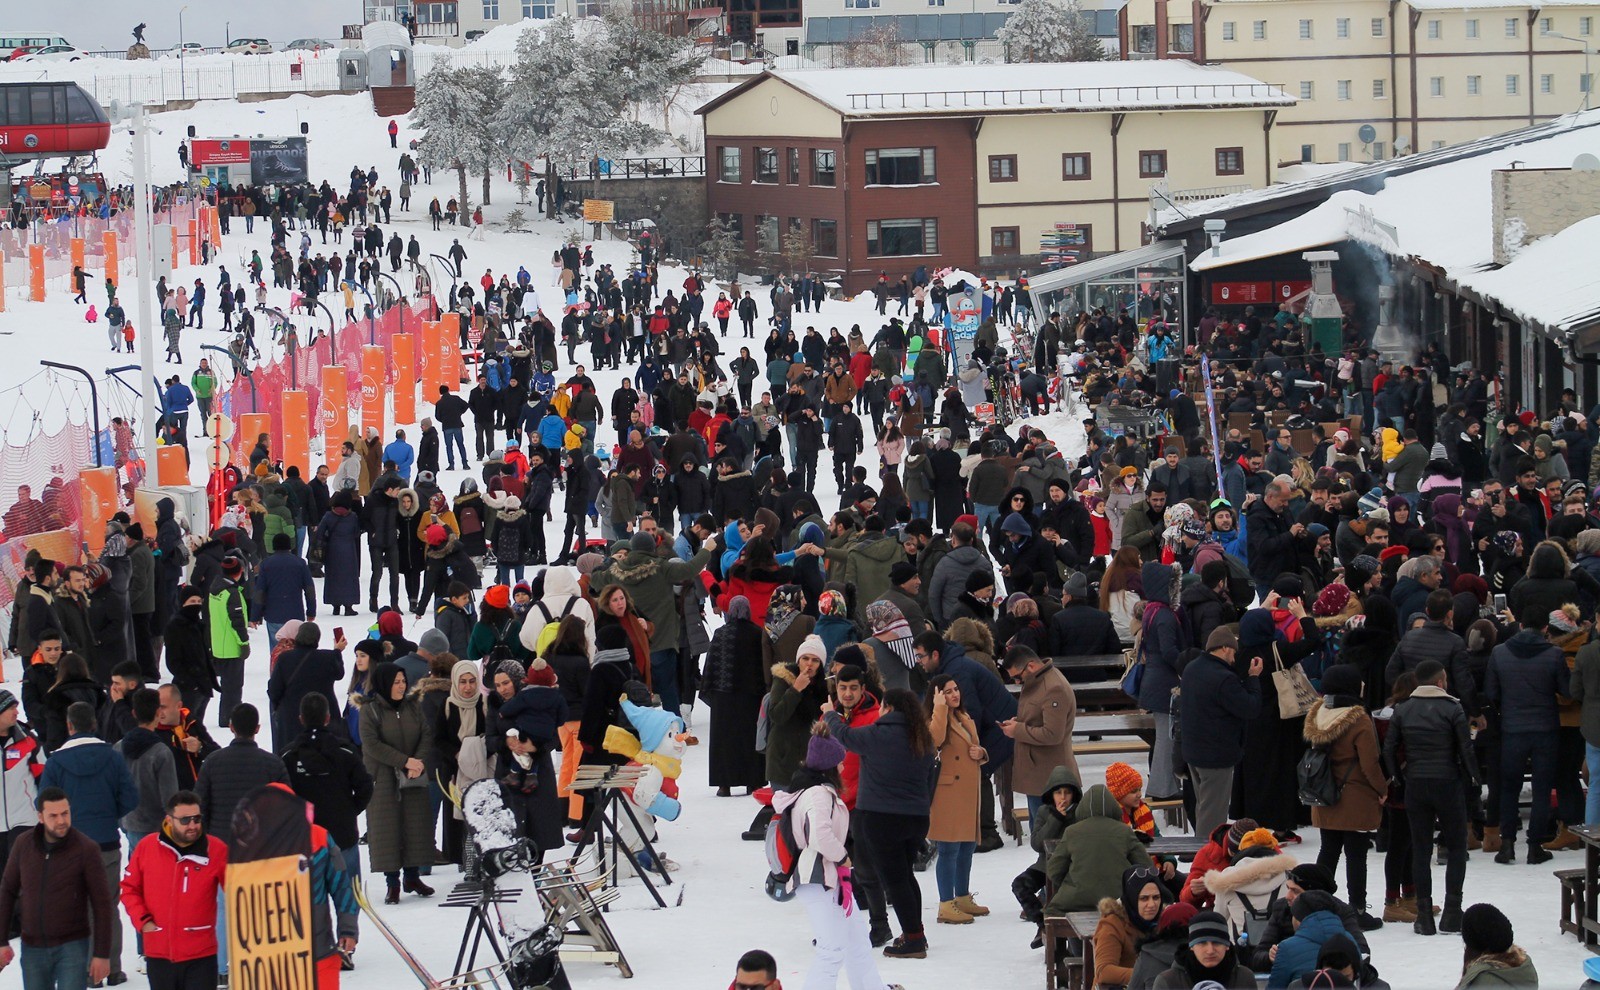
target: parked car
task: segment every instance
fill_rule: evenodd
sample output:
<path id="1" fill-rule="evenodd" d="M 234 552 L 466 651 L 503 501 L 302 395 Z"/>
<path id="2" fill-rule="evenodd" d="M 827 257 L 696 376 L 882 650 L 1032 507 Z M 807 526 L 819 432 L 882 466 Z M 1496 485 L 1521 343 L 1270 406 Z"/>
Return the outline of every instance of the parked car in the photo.
<path id="1" fill-rule="evenodd" d="M 226 53 L 247 55 L 252 54 L 268 54 L 273 52 L 273 46 L 266 38 L 235 38 L 223 49 Z"/>
<path id="2" fill-rule="evenodd" d="M 69 45 L 52 45 L 38 48 L 18 58 L 19 62 L 76 61 L 82 58 L 87 54 Z"/>
<path id="3" fill-rule="evenodd" d="M 290 42 L 285 46 L 284 51 L 316 51 L 329 50 L 335 47 L 330 43 L 321 39 L 309 38 L 300 38 Z"/>
<path id="4" fill-rule="evenodd" d="M 197 42 L 187 42 L 174 46 L 161 56 L 165 58 L 194 57 L 205 54 L 204 46 Z"/>

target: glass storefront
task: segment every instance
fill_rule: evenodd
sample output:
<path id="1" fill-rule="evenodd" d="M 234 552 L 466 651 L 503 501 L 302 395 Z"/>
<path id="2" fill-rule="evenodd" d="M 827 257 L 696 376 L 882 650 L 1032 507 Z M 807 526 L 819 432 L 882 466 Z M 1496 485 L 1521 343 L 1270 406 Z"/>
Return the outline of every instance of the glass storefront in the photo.
<path id="1" fill-rule="evenodd" d="M 1182 241 L 1162 241 L 1147 246 L 1050 271 L 1029 278 L 1032 305 L 1040 322 L 1059 311 L 1070 323 L 1079 313 L 1103 308 L 1109 315 L 1127 311 L 1141 325 L 1156 316 L 1177 327 L 1187 328 L 1186 283 L 1187 265 Z"/>

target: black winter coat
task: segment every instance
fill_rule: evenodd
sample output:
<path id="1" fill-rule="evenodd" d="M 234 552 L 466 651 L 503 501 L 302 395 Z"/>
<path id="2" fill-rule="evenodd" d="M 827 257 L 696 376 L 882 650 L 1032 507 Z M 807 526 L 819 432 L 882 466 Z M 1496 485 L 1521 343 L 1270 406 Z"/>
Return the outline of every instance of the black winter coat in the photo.
<path id="1" fill-rule="evenodd" d="M 235 739 L 228 745 L 208 755 L 202 764 L 195 788 L 200 797 L 207 832 L 226 842 L 231 842 L 234 812 L 241 800 L 256 788 L 275 782 L 288 783 L 283 761 L 251 740 Z"/>
<path id="2" fill-rule="evenodd" d="M 1472 743 L 1467 715 L 1459 701 L 1432 685 L 1424 685 L 1394 708 L 1384 739 L 1383 750 L 1385 768 L 1393 778 L 1403 775 L 1411 779 L 1459 781 L 1465 779 L 1475 786 L 1477 762 Z M 1403 749 L 1404 761 L 1399 758 Z"/>
<path id="3" fill-rule="evenodd" d="M 164 650 L 167 668 L 174 684 L 183 695 L 208 694 L 220 690 L 220 683 L 210 654 L 205 608 L 204 604 L 186 609 L 180 608 L 164 628 Z"/>
<path id="4" fill-rule="evenodd" d="M 1050 653 L 1054 656 L 1098 656 L 1120 654 L 1124 649 L 1109 614 L 1086 602 L 1071 601 L 1062 607 L 1050 621 Z"/>
<path id="5" fill-rule="evenodd" d="M 1269 585 L 1281 574 L 1298 573 L 1298 538 L 1290 534 L 1291 522 L 1286 512 L 1273 512 L 1263 498 L 1250 504 L 1246 511 L 1248 539 L 1248 560 L 1250 574 L 1258 585 Z"/>
<path id="6" fill-rule="evenodd" d="M 361 758 L 344 737 L 331 727 L 303 731 L 283 756 L 288 782 L 296 794 L 310 803 L 314 811 L 314 823 L 323 827 L 341 848 L 353 848 L 359 836 L 358 817 L 366 808 L 373 794 L 373 780 Z"/>

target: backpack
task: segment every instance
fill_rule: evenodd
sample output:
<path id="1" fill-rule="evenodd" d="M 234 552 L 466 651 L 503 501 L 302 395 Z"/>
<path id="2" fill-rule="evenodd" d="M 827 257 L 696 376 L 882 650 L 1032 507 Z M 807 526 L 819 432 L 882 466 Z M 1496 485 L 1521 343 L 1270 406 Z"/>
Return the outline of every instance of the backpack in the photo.
<path id="1" fill-rule="evenodd" d="M 553 617 L 543 601 L 536 602 L 535 606 L 544 614 L 545 621 L 536 639 L 534 654 L 538 657 L 544 657 L 549 646 L 554 642 L 561 620 L 565 619 L 572 611 L 578 600 L 578 596 L 572 596 L 567 603 L 559 617 Z"/>
<path id="2" fill-rule="evenodd" d="M 523 545 L 523 531 L 516 521 L 502 520 L 495 533 L 494 540 L 497 562 L 512 566 L 518 566 L 526 563 Z"/>
<path id="3" fill-rule="evenodd" d="M 1258 910 L 1248 896 L 1241 893 L 1236 894 L 1245 911 L 1245 921 L 1240 941 L 1247 945 L 1260 945 L 1263 934 L 1270 920 L 1271 905 L 1278 899 L 1282 888 L 1275 888 L 1267 898 L 1266 905 Z"/>
<path id="4" fill-rule="evenodd" d="M 1305 753 L 1296 766 L 1298 800 L 1309 807 L 1331 807 L 1338 804 L 1343 788 L 1355 766 L 1354 761 L 1342 778 L 1336 781 L 1333 773 L 1331 751 L 1326 747 L 1310 747 Z"/>
<path id="5" fill-rule="evenodd" d="M 774 899 L 785 900 L 792 895 L 792 886 L 797 880 L 795 874 L 804 846 L 797 833 L 795 811 L 799 804 L 797 800 L 769 822 L 766 833 L 765 847 L 769 868 L 766 889 Z M 839 799 L 830 791 L 830 813 L 834 801 Z"/>

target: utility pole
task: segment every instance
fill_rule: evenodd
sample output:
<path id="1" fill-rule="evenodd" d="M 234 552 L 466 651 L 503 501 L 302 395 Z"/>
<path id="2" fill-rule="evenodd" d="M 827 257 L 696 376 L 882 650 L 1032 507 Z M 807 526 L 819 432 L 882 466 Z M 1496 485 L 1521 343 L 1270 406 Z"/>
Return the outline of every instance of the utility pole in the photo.
<path id="1" fill-rule="evenodd" d="M 161 328 L 152 308 L 152 298 L 155 279 L 149 165 L 148 119 L 146 108 L 141 102 L 132 106 L 134 205 L 134 246 L 137 309 L 140 326 L 136 334 L 139 344 L 139 362 L 146 381 L 159 381 L 154 359 L 155 339 Z M 146 438 L 143 446 L 146 462 L 151 465 L 155 462 L 156 414 L 156 398 L 154 388 L 141 389 L 141 421 L 137 434 Z"/>

